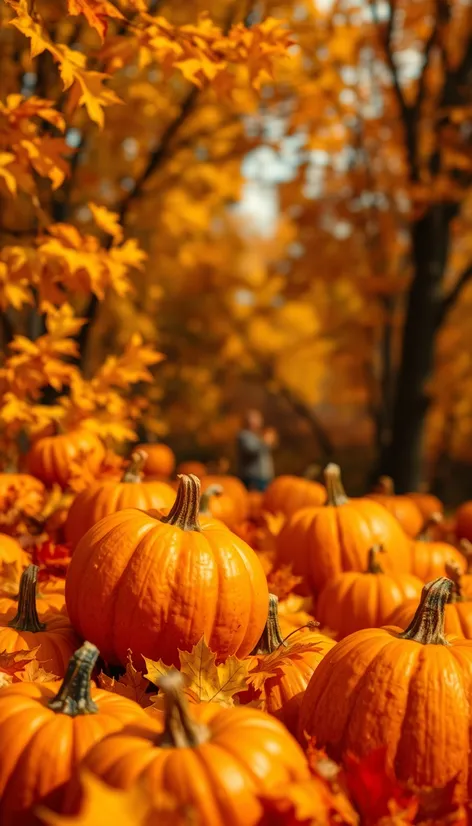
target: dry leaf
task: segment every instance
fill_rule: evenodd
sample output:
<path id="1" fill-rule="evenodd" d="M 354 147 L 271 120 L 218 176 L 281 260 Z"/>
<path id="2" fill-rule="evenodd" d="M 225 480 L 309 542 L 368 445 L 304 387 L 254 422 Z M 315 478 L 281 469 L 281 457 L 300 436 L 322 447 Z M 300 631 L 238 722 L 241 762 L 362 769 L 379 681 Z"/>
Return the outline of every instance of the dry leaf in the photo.
<path id="1" fill-rule="evenodd" d="M 186 679 L 186 692 L 191 699 L 196 702 L 215 702 L 227 706 L 234 705 L 234 695 L 246 689 L 246 678 L 248 671 L 248 662 L 233 656 L 228 658 L 224 663 L 216 665 L 216 656 L 210 651 L 203 637 L 190 652 L 179 651 L 180 663 L 180 670 Z M 144 658 L 146 663 L 146 676 L 153 684 L 158 685 L 159 678 L 171 669 L 161 661 L 154 661 Z"/>
<path id="2" fill-rule="evenodd" d="M 133 665 L 131 651 L 128 651 L 128 659 L 125 674 L 116 679 L 108 676 L 102 671 L 98 677 L 98 683 L 101 688 L 128 698 L 133 700 L 144 708 L 150 705 L 151 701 L 150 695 L 146 693 L 149 683 L 142 673 L 136 670 Z"/>
<path id="3" fill-rule="evenodd" d="M 15 674 L 18 681 L 25 682 L 37 682 L 41 683 L 48 682 L 54 682 L 60 680 L 59 676 L 46 671 L 38 661 L 36 658 L 27 663 L 23 669 Z"/>

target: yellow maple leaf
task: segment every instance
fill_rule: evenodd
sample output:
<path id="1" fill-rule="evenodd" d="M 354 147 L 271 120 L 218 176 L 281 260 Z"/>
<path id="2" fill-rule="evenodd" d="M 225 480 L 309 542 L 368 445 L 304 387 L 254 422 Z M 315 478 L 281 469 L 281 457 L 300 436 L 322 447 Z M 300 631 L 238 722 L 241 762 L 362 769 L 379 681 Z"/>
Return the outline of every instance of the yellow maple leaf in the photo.
<path id="1" fill-rule="evenodd" d="M 111 235 L 116 243 L 120 243 L 123 238 L 123 229 L 119 222 L 119 217 L 118 213 L 110 211 L 105 207 L 89 202 L 88 206 L 92 214 L 94 220 L 98 227 L 108 234 Z"/>
<path id="2" fill-rule="evenodd" d="M 210 650 L 203 637 L 194 647 L 191 652 L 179 651 L 180 669 L 186 680 L 186 692 L 194 702 L 214 702 L 226 706 L 234 705 L 234 695 L 246 689 L 246 680 L 249 666 L 247 660 L 240 660 L 234 656 L 229 657 L 224 663 L 216 665 L 216 655 Z M 159 678 L 172 669 L 161 661 L 153 661 L 144 657 L 146 665 L 146 672 L 145 677 L 157 686 Z"/>
<path id="3" fill-rule="evenodd" d="M 59 680 L 59 676 L 47 671 L 43 667 L 43 665 L 47 665 L 47 662 L 40 664 L 37 659 L 33 659 L 27 663 L 22 670 L 16 673 L 16 678 L 22 682 L 53 682 Z"/>
<path id="4" fill-rule="evenodd" d="M 67 0 L 69 14 L 73 16 L 79 15 L 83 15 L 86 19 L 89 25 L 97 31 L 102 41 L 107 31 L 107 18 L 124 19 L 120 11 L 107 0 Z"/>
<path id="5" fill-rule="evenodd" d="M 98 675 L 98 682 L 101 688 L 128 698 L 133 700 L 144 708 L 151 704 L 150 696 L 147 692 L 149 683 L 142 673 L 136 670 L 133 664 L 131 651 L 128 651 L 126 670 L 125 674 L 116 679 L 108 676 L 102 672 Z"/>

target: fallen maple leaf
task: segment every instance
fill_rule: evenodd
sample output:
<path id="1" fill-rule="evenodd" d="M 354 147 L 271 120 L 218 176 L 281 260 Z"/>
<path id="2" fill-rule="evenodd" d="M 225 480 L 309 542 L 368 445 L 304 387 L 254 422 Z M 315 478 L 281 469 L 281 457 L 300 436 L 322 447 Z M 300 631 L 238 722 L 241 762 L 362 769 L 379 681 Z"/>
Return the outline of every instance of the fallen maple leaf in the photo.
<path id="1" fill-rule="evenodd" d="M 41 683 L 58 681 L 60 677 L 50 672 L 47 672 L 38 661 L 37 658 L 28 662 L 23 669 L 15 674 L 18 681 L 25 682 L 37 682 Z"/>
<path id="2" fill-rule="evenodd" d="M 147 691 L 150 682 L 138 671 L 134 668 L 131 651 L 128 651 L 128 656 L 125 674 L 116 679 L 107 675 L 102 671 L 98 677 L 98 683 L 101 688 L 128 698 L 133 700 L 144 708 L 151 704 L 151 699 Z"/>
<path id="3" fill-rule="evenodd" d="M 291 564 L 280 567 L 269 572 L 267 579 L 270 593 L 276 595 L 280 601 L 286 599 L 303 580 L 303 577 L 294 575 Z"/>
<path id="4" fill-rule="evenodd" d="M 410 791 L 396 779 L 387 761 L 387 748 L 381 748 L 373 751 L 367 756 L 360 758 L 352 754 L 347 754 L 344 762 L 346 782 L 350 795 L 362 817 L 362 822 L 366 824 L 376 824 L 382 818 L 403 812 L 407 816 L 414 818 L 418 810 L 418 800 L 414 793 Z"/>
<path id="5" fill-rule="evenodd" d="M 194 646 L 191 652 L 179 651 L 180 665 L 180 670 L 186 679 L 186 693 L 193 702 L 213 702 L 228 706 L 234 705 L 234 696 L 246 688 L 246 681 L 249 665 L 248 661 L 231 656 L 223 663 L 216 665 L 216 655 L 211 651 L 203 638 Z M 173 668 L 160 661 L 155 661 L 145 658 L 146 672 L 145 676 L 153 685 L 158 685 L 159 678 L 169 672 Z"/>
<path id="6" fill-rule="evenodd" d="M 8 652 L 4 651 L 0 652 L 0 672 L 7 674 L 12 676 L 25 669 L 27 665 L 35 660 L 39 647 L 29 650 L 19 650 L 12 652 Z"/>

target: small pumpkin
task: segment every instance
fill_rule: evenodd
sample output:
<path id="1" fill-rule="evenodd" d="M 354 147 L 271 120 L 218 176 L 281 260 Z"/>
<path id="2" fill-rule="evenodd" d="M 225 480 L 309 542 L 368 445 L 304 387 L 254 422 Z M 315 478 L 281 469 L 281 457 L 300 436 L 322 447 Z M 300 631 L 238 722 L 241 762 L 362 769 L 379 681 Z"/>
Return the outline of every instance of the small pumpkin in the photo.
<path id="1" fill-rule="evenodd" d="M 428 582 L 438 577 L 446 575 L 446 564 L 450 561 L 456 562 L 464 573 L 466 566 L 466 562 L 463 555 L 453 546 L 446 542 L 430 539 L 430 531 L 442 521 L 442 517 L 439 513 L 435 513 L 429 519 L 425 526 L 422 534 L 416 541 L 412 542 L 411 551 L 411 571 L 424 582 Z"/>
<path id="2" fill-rule="evenodd" d="M 455 527 L 456 535 L 459 540 L 465 539 L 472 542 L 472 501 L 467 501 L 460 506 L 456 512 Z"/>
<path id="3" fill-rule="evenodd" d="M 146 460 L 143 469 L 144 475 L 163 479 L 169 479 L 174 473 L 176 463 L 175 456 L 170 447 L 162 443 L 148 443 L 138 445 L 137 451 L 141 451 L 146 455 Z"/>
<path id="4" fill-rule="evenodd" d="M 145 712 L 135 702 L 120 695 L 91 687 L 90 678 L 99 650 L 86 641 L 72 656 L 62 683 L 23 682 L 2 688 L 0 695 L 0 741 L 6 746 L 0 750 L 0 791 L 2 826 L 36 826 L 39 822 L 35 812 L 39 804 L 61 814 L 64 809 L 65 793 L 72 775 L 76 772 L 82 759 L 92 746 L 106 735 L 122 728 L 125 724 L 146 720 Z"/>
<path id="5" fill-rule="evenodd" d="M 72 462 L 79 460 L 81 456 L 86 455 L 89 468 L 98 470 L 106 452 L 103 443 L 93 432 L 78 429 L 70 432 L 44 436 L 37 439 L 32 445 L 27 456 L 27 464 L 29 473 L 41 480 L 47 487 L 57 484 L 63 488 L 67 487 L 70 477 L 70 466 Z"/>
<path id="6" fill-rule="evenodd" d="M 127 664 L 127 651 L 178 665 L 178 649 L 188 651 L 204 636 L 210 648 L 218 657 L 225 658 L 232 654 L 242 657 L 248 655 L 261 635 L 267 616 L 268 589 L 265 574 L 255 552 L 225 527 L 199 524 L 200 481 L 194 476 L 182 476 L 176 500 L 168 515 L 129 509 L 105 517 L 86 533 L 75 549 L 66 577 L 66 604 L 71 621 L 80 634 L 98 645 L 106 662 Z"/>
<path id="7" fill-rule="evenodd" d="M 420 579 L 412 575 L 404 573 L 385 573 L 379 560 L 379 553 L 383 549 L 379 546 L 373 546 L 369 552 L 368 565 L 365 573 L 353 572 L 344 572 L 330 580 L 320 594 L 317 603 L 316 615 L 322 626 L 336 633 L 337 639 L 341 639 L 352 633 L 361 629 L 379 627 L 385 624 L 394 609 L 406 599 L 411 599 L 417 602 L 420 597 L 423 585 Z"/>
<path id="8" fill-rule="evenodd" d="M 315 627 L 316 623 L 311 623 L 312 627 L 301 629 L 294 629 L 287 637 L 283 637 L 278 618 L 278 598 L 270 593 L 268 619 L 263 633 L 250 659 L 251 664 L 248 675 L 248 690 L 239 695 L 243 704 L 263 697 L 264 709 L 282 722 L 292 734 L 296 734 L 297 730 L 299 709 L 304 692 L 313 673 L 327 652 L 335 645 L 335 641 L 321 633 Z"/>
<path id="9" fill-rule="evenodd" d="M 201 489 L 204 494 L 209 487 L 214 485 L 218 485 L 222 488 L 223 494 L 231 499 L 233 504 L 236 525 L 247 518 L 249 510 L 249 503 L 248 492 L 242 482 L 236 476 L 221 474 L 219 475 L 205 475 L 201 481 Z"/>
<path id="10" fill-rule="evenodd" d="M 384 506 L 397 520 L 405 532 L 409 537 L 414 538 L 418 536 L 423 528 L 424 520 L 421 510 L 411 497 L 404 495 L 396 495 L 395 493 L 393 480 L 387 476 L 381 476 L 374 492 L 368 494 L 368 498 L 375 500 Z"/>
<path id="11" fill-rule="evenodd" d="M 348 499 L 342 485 L 340 467 L 330 463 L 325 471 L 328 498 L 325 506 L 305 508 L 299 511 L 286 522 L 276 540 L 278 565 L 292 564 L 294 574 L 302 576 L 307 590 L 316 595 L 335 576 L 345 571 L 366 571 L 369 550 L 373 545 L 381 544 L 385 552 L 383 564 L 386 572 L 408 572 L 411 566 L 410 553 L 410 542 L 395 518 L 381 504 L 366 498 Z"/>
<path id="12" fill-rule="evenodd" d="M 472 599 L 463 593 L 461 568 L 453 561 L 446 563 L 446 574 L 453 583 L 450 599 L 445 608 L 444 619 L 445 634 L 452 635 L 472 640 Z M 386 624 L 406 628 L 412 620 L 417 604 L 416 600 L 407 600 L 391 613 Z"/>
<path id="13" fill-rule="evenodd" d="M 61 678 L 64 674 L 70 657 L 80 642 L 67 617 L 56 612 L 44 613 L 39 618 L 36 601 L 36 591 L 38 567 L 30 564 L 21 576 L 18 601 L 9 601 L 5 606 L 5 611 L 0 614 L 0 650 L 10 653 L 20 650 L 32 650 L 40 647 L 37 655 L 39 662 L 47 664 L 47 670 Z"/>
<path id="14" fill-rule="evenodd" d="M 444 505 L 438 497 L 432 494 L 424 492 L 411 492 L 405 495 L 412 500 L 418 507 L 422 515 L 424 523 L 428 522 L 434 514 L 443 514 L 444 510 Z"/>
<path id="15" fill-rule="evenodd" d="M 202 524 L 207 524 L 211 521 L 229 528 L 235 528 L 237 525 L 237 509 L 234 502 L 224 491 L 221 485 L 215 484 L 208 486 L 201 495 L 200 502 L 200 520 Z"/>
<path id="16" fill-rule="evenodd" d="M 130 463 L 120 483 L 114 480 L 107 480 L 99 482 L 95 485 L 82 491 L 77 495 L 70 508 L 64 527 L 66 541 L 74 548 L 87 531 L 101 519 L 105 516 L 127 508 L 136 508 L 144 510 L 170 508 L 175 500 L 175 491 L 164 482 L 156 481 L 143 481 L 141 474 L 142 469 L 146 461 L 146 454 L 141 449 L 133 452 Z"/>
<path id="17" fill-rule="evenodd" d="M 262 509 L 275 514 L 280 513 L 289 518 L 302 508 L 313 506 L 322 506 L 326 501 L 327 495 L 325 487 L 321 484 L 315 481 L 301 477 L 286 475 L 276 477 L 268 486 L 262 501 Z"/>
<path id="18" fill-rule="evenodd" d="M 187 460 L 179 464 L 176 471 L 178 475 L 192 475 L 197 476 L 201 481 L 207 474 L 207 468 L 205 464 L 199 461 L 193 460 Z"/>
<path id="19" fill-rule="evenodd" d="M 40 509 L 45 497 L 45 488 L 43 484 L 40 480 L 29 474 L 4 472 L 6 473 L 0 473 L 0 508 L 3 508 L 5 500 L 12 494 L 21 500 L 23 504 L 28 503 L 34 513 Z"/>
<path id="20" fill-rule="evenodd" d="M 242 707 L 225 708 L 217 704 L 203 703 L 189 707 L 182 691 L 184 677 L 175 670 L 161 678 L 159 687 L 165 696 L 165 722 L 163 731 L 151 721 L 144 725 L 134 726 L 104 739 L 89 752 L 82 765 L 113 788 L 128 789 L 139 782 L 155 790 L 170 794 L 178 804 L 185 804 L 194 809 L 199 819 L 207 826 L 222 826 L 225 822 L 235 826 L 256 826 L 262 813 L 261 795 L 290 781 L 307 780 L 309 776 L 307 762 L 299 746 L 278 720 L 260 711 Z"/>
<path id="21" fill-rule="evenodd" d="M 466 800 L 472 777 L 472 762 L 469 739 L 472 722 L 471 692 L 472 688 L 472 642 L 461 638 L 447 637 L 444 630 L 445 606 L 452 593 L 453 584 L 448 578 L 440 578 L 424 587 L 420 603 L 407 630 L 391 628 L 361 630 L 345 638 L 326 654 L 311 678 L 301 705 L 298 737 L 304 742 L 305 733 L 316 738 L 317 747 L 326 749 L 335 760 L 349 753 L 361 758 L 380 748 L 387 748 L 386 758 L 397 778 L 419 789 L 442 789 L 455 782 L 454 801 Z"/>

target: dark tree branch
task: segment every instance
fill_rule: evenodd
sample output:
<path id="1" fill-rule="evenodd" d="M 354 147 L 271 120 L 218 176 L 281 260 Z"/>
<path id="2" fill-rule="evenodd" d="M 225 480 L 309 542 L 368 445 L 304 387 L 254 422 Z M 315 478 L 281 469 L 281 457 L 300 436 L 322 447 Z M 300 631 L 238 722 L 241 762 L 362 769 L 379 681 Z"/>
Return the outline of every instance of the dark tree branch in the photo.
<path id="1" fill-rule="evenodd" d="M 443 324 L 447 315 L 453 309 L 464 287 L 472 278 L 472 263 L 466 268 L 465 268 L 457 280 L 456 283 L 452 289 L 444 299 L 440 308 L 439 313 L 438 324 L 439 326 Z"/>

